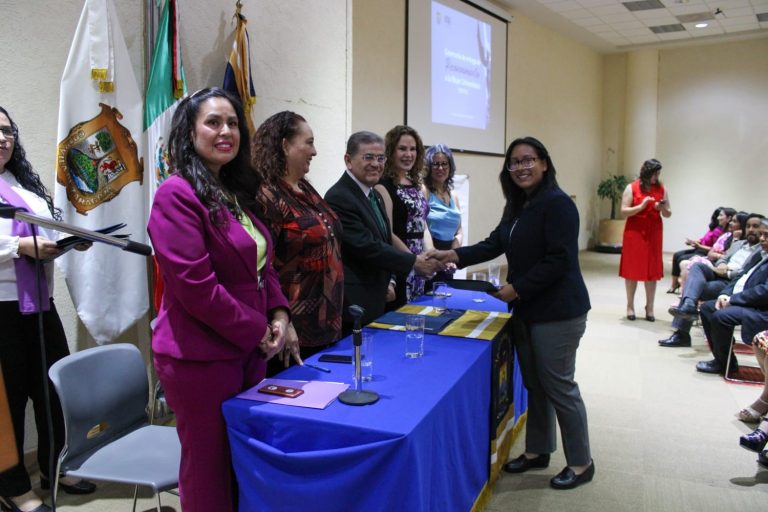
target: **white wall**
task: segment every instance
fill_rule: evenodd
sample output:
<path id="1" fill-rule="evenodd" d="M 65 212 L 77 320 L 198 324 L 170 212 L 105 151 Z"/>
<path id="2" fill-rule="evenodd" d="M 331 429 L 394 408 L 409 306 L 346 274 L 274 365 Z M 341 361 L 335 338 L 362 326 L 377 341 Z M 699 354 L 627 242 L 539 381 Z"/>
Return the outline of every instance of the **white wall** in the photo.
<path id="1" fill-rule="evenodd" d="M 670 251 L 682 249 L 685 237 L 700 237 L 706 230 L 710 213 L 718 206 L 728 206 L 747 211 L 754 211 L 768 215 L 765 184 L 768 170 L 768 38 L 755 40 L 660 51 L 657 155 L 664 165 L 662 176 L 670 195 L 674 215 L 665 222 L 664 248 Z"/>

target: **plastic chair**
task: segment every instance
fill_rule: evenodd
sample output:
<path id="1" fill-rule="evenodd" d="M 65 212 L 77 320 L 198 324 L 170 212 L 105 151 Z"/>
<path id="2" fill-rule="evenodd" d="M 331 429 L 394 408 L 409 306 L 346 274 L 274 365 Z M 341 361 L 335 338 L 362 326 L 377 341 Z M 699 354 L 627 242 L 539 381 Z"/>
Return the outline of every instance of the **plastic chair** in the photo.
<path id="1" fill-rule="evenodd" d="M 150 425 L 147 420 L 148 382 L 145 365 L 139 349 L 130 344 L 116 344 L 92 348 L 68 356 L 55 363 L 48 372 L 60 399 L 64 418 L 66 435 L 65 444 L 59 457 L 54 487 L 55 498 L 60 475 L 152 487 L 157 497 L 157 511 L 161 511 L 160 492 L 177 488 L 181 450 L 176 428 Z M 135 490 L 133 509 L 136 510 L 137 494 Z"/>

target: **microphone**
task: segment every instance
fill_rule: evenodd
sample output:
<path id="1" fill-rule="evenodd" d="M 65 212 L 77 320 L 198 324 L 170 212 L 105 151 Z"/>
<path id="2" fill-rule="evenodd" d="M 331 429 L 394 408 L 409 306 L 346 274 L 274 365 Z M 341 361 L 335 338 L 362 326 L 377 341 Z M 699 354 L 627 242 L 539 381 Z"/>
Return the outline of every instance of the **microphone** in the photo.
<path id="1" fill-rule="evenodd" d="M 357 305 L 351 305 L 348 309 L 348 313 L 352 316 L 354 320 L 353 329 L 353 344 L 357 347 L 361 346 L 362 342 L 362 318 L 364 314 L 364 310 L 361 306 Z"/>
<path id="2" fill-rule="evenodd" d="M 354 376 L 355 380 L 355 389 L 345 391 L 339 395 L 339 402 L 349 405 L 365 405 L 374 403 L 379 400 L 379 395 L 371 391 L 364 391 L 362 388 L 361 363 L 362 327 L 362 319 L 365 309 L 358 305 L 350 305 L 348 309 L 348 314 L 354 319 L 353 332 L 354 358 L 355 372 Z"/>

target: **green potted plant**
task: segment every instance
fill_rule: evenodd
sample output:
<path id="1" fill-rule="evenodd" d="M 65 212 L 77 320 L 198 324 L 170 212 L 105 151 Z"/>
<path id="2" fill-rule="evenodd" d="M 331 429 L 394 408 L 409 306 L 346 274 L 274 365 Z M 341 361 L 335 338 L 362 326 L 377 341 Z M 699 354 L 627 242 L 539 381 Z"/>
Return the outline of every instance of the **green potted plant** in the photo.
<path id="1" fill-rule="evenodd" d="M 610 219 L 604 219 L 600 221 L 598 237 L 598 243 L 596 249 L 602 252 L 609 252 L 620 253 L 622 244 L 625 219 L 617 219 L 617 204 L 620 204 L 623 193 L 629 181 L 625 176 L 612 174 L 598 183 L 597 193 L 600 198 L 610 200 L 611 204 L 611 210 Z"/>

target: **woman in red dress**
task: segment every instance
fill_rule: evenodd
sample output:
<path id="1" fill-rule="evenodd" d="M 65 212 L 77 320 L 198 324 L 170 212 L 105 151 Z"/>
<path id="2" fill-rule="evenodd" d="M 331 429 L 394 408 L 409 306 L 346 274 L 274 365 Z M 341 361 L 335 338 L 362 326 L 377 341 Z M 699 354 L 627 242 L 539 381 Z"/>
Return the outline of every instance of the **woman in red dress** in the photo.
<path id="1" fill-rule="evenodd" d="M 635 320 L 634 298 L 638 281 L 644 282 L 646 295 L 645 320 L 655 321 L 653 310 L 656 284 L 663 276 L 662 249 L 663 227 L 661 216 L 671 217 L 671 210 L 667 193 L 659 178 L 662 165 L 657 159 L 649 159 L 642 165 L 639 178 L 628 185 L 623 194 L 621 208 L 622 217 L 627 218 L 624 233 L 619 275 L 625 279 L 627 302 L 627 319 Z"/>

